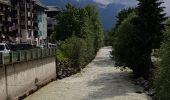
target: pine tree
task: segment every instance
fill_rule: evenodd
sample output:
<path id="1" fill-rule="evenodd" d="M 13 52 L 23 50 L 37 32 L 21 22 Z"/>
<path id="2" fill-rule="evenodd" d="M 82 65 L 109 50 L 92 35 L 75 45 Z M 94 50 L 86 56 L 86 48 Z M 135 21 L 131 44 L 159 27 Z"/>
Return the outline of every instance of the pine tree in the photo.
<path id="1" fill-rule="evenodd" d="M 163 13 L 164 7 L 161 7 L 161 4 L 164 3 L 159 1 L 159 0 L 138 0 L 139 2 L 137 9 L 137 12 L 138 18 L 137 18 L 133 21 L 137 31 L 136 32 L 136 36 L 134 41 L 134 45 L 135 43 L 137 49 L 136 53 L 139 58 L 139 62 L 135 62 L 134 72 L 139 76 L 145 75 L 144 76 L 146 77 L 148 77 L 149 71 L 149 70 L 153 65 L 152 66 L 151 55 L 152 49 L 155 49 L 160 47 L 163 35 L 164 26 L 163 22 L 166 20 L 165 13 Z"/>
<path id="2" fill-rule="evenodd" d="M 124 22 L 122 21 L 127 18 L 130 13 L 135 12 L 136 8 L 127 8 L 122 10 L 121 10 L 116 17 L 117 17 L 117 22 L 114 28 L 115 29 L 122 23 L 120 22 Z"/>
<path id="3" fill-rule="evenodd" d="M 161 4 L 164 3 L 159 1 L 159 0 L 138 0 L 139 2 L 137 10 L 138 8 L 138 14 L 139 18 L 137 19 L 139 19 L 137 25 L 139 26 L 137 27 L 144 35 L 148 36 L 147 41 L 148 39 L 148 44 L 151 49 L 159 48 L 160 46 L 160 42 L 162 41 L 163 31 L 161 30 L 164 30 L 164 25 L 163 23 L 166 19 L 165 15 L 167 14 L 163 13 L 164 9 L 164 7 L 161 7 Z"/>

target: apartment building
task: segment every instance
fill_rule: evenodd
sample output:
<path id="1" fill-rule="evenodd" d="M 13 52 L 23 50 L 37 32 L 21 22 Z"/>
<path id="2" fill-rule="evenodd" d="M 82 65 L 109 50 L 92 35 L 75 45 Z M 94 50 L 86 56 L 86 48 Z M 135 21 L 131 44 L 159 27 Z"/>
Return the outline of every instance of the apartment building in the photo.
<path id="1" fill-rule="evenodd" d="M 41 3 L 40 0 L 0 0 L 0 42 L 5 41 L 16 43 L 27 43 L 39 45 L 43 44 L 47 42 L 47 20 L 50 19 L 52 19 L 49 25 L 54 27 L 55 22 L 54 17 L 55 16 L 51 14 L 56 14 L 57 11 L 51 9 L 47 11 L 47 10 L 46 6 Z M 51 33 L 51 29 L 54 29 L 52 28 L 51 27 L 49 32 Z M 49 15 L 48 19 L 47 17 L 47 15 Z"/>
<path id="2" fill-rule="evenodd" d="M 10 9 L 10 1 L 8 0 L 0 0 L 0 42 L 12 41 L 10 39 L 11 36 L 12 38 L 13 34 L 11 34 L 11 24 Z"/>
<path id="3" fill-rule="evenodd" d="M 11 0 L 11 9 L 12 23 L 13 27 L 12 25 L 12 30 L 13 34 L 16 34 L 16 42 L 19 43 L 29 43 L 34 44 L 34 11 L 35 11 L 34 7 L 35 1 L 33 0 Z"/>

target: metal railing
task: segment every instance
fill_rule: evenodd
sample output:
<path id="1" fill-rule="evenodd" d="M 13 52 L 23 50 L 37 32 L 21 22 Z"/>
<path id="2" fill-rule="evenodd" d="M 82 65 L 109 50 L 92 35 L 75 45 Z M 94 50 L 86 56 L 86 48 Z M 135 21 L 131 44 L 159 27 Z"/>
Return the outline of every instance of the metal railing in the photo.
<path id="1" fill-rule="evenodd" d="M 25 50 L 15 51 L 8 53 L 0 53 L 0 63 L 1 67 L 3 65 L 11 64 L 19 62 L 28 61 L 38 59 L 49 57 L 51 57 L 55 56 L 56 52 L 56 48 L 46 48 L 42 49 L 35 49 Z"/>

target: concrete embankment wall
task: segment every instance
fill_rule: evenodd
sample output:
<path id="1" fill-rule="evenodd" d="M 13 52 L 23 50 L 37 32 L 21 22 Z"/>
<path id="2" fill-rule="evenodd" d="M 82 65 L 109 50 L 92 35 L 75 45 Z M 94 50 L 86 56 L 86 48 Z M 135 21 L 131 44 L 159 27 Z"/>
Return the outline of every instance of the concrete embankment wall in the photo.
<path id="1" fill-rule="evenodd" d="M 45 58 L 33 60 L 22 62 L 17 63 L 8 65 L 4 65 L 0 67 L 0 100 L 14 99 L 21 94 L 26 92 L 30 90 L 32 88 L 37 87 L 37 84 L 42 83 L 46 81 L 49 81 L 56 78 L 56 66 L 55 57 L 49 57 Z"/>

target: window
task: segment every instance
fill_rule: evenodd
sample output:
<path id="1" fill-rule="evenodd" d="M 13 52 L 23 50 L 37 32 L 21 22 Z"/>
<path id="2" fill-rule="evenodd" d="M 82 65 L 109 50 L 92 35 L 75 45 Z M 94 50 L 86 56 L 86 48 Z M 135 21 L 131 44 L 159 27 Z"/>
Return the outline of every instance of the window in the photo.
<path id="1" fill-rule="evenodd" d="M 2 31 L 2 27 L 0 25 L 0 31 Z"/>
<path id="2" fill-rule="evenodd" d="M 32 30 L 28 30 L 28 36 L 31 37 L 32 35 Z"/>
<path id="3" fill-rule="evenodd" d="M 28 25 L 31 25 L 31 21 L 28 21 Z"/>
<path id="4" fill-rule="evenodd" d="M 5 28 L 4 26 L 4 32 L 8 31 L 7 30 L 6 26 Z"/>
<path id="5" fill-rule="evenodd" d="M 25 16 L 25 13 L 23 12 L 21 12 L 21 16 Z"/>
<path id="6" fill-rule="evenodd" d="M 2 16 L 2 21 L 5 21 L 5 16 Z"/>
<path id="7" fill-rule="evenodd" d="M 25 24 L 23 20 L 21 20 L 21 25 L 25 25 Z"/>
<path id="8" fill-rule="evenodd" d="M 8 17 L 8 21 L 10 22 L 11 21 L 11 17 Z"/>
<path id="9" fill-rule="evenodd" d="M 27 4 L 27 8 L 30 8 L 30 4 L 28 2 Z"/>
<path id="10" fill-rule="evenodd" d="M 7 46 L 9 45 L 5 45 L 6 49 L 9 50 L 11 49 Z"/>
<path id="11" fill-rule="evenodd" d="M 0 45 L 0 50 L 4 50 L 4 45 Z"/>
<path id="12" fill-rule="evenodd" d="M 13 31 L 12 30 L 12 27 L 9 27 L 9 32 Z"/>
<path id="13" fill-rule="evenodd" d="M 6 7 L 3 7 L 4 12 L 6 9 Z"/>
<path id="14" fill-rule="evenodd" d="M 28 13 L 28 17 L 31 17 L 31 13 L 29 11 Z"/>

